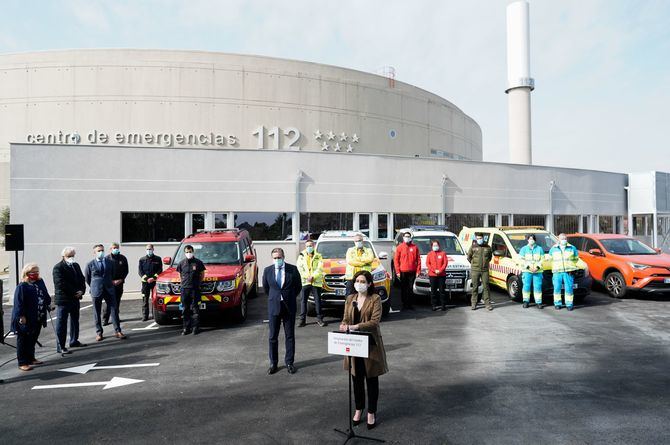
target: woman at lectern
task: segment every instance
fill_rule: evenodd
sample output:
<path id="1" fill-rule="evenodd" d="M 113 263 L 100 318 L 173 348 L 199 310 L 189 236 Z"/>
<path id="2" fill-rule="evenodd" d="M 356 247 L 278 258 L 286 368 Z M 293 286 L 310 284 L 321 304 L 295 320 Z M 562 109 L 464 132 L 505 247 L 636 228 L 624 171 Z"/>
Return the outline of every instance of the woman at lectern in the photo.
<path id="1" fill-rule="evenodd" d="M 382 305 L 380 296 L 374 292 L 373 276 L 367 271 L 359 271 L 353 277 L 355 293 L 348 296 L 346 300 L 343 319 L 340 325 L 340 330 L 344 332 L 348 330 L 368 332 L 373 336 L 370 340 L 369 357 L 366 359 L 354 357 L 351 372 L 354 389 L 356 411 L 353 418 L 354 426 L 361 423 L 362 412 L 365 408 L 365 386 L 367 386 L 368 405 L 367 418 L 367 428 L 372 430 L 376 425 L 376 416 L 379 393 L 379 386 L 378 377 L 388 371 L 385 352 L 379 325 L 382 317 Z M 345 356 L 344 369 L 349 371 L 349 358 Z"/>

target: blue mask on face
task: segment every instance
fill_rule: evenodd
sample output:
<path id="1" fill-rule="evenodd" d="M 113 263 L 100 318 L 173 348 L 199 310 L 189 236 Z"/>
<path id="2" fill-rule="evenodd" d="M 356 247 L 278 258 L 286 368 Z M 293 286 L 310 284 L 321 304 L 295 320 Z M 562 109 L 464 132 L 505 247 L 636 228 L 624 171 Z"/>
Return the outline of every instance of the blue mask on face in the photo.
<path id="1" fill-rule="evenodd" d="M 114 255 L 118 255 L 120 253 L 120 249 L 116 248 L 112 249 L 112 254 Z"/>
<path id="2" fill-rule="evenodd" d="M 100 259 L 104 258 L 104 251 L 98 251 L 96 254 L 97 258 Z"/>
<path id="3" fill-rule="evenodd" d="M 284 264 L 284 259 L 282 258 L 277 258 L 273 260 L 276 267 L 281 268 Z"/>
<path id="4" fill-rule="evenodd" d="M 484 240 L 482 239 L 484 238 L 479 238 L 481 239 L 477 239 L 476 241 L 478 245 L 483 245 Z"/>

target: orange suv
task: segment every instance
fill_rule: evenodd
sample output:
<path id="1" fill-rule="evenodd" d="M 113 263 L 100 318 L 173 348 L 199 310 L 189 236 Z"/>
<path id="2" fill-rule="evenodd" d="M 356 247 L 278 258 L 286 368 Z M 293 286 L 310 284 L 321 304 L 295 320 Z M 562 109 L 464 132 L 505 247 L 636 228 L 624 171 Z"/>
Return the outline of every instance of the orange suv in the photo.
<path id="1" fill-rule="evenodd" d="M 163 262 L 170 267 L 158 276 L 152 297 L 155 322 L 160 325 L 169 323 L 175 318 L 180 316 L 181 290 L 180 275 L 176 270 L 177 265 L 184 257 L 184 247 L 189 244 L 194 248 L 195 256 L 206 265 L 205 277 L 200 287 L 201 295 L 200 314 L 229 315 L 232 320 L 239 323 L 245 321 L 247 314 L 247 300 L 257 294 L 257 280 L 258 274 L 255 250 L 252 241 L 247 230 L 231 229 L 218 229 L 198 232 L 185 238 L 177 249 L 174 257 L 164 257 Z"/>
<path id="2" fill-rule="evenodd" d="M 622 298 L 630 291 L 655 292 L 670 292 L 670 255 L 661 253 L 660 249 L 654 249 L 636 239 L 624 235 L 606 234 L 573 234 L 568 236 L 568 242 L 576 247 L 579 251 L 580 258 L 587 263 L 592 278 L 602 284 L 611 296 L 617 298 Z"/>

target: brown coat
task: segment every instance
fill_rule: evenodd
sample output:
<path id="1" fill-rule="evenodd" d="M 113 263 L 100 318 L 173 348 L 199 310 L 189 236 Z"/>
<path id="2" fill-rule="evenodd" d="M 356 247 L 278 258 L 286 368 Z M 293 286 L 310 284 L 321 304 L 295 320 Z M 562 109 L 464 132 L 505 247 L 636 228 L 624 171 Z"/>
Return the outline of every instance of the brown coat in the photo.
<path id="1" fill-rule="evenodd" d="M 364 359 L 367 377 L 376 377 L 388 372 L 388 368 L 386 358 L 381 332 L 379 326 L 382 315 L 382 305 L 380 295 L 374 294 L 368 297 L 360 310 L 360 317 L 359 330 L 371 333 L 374 339 L 375 345 L 370 347 L 369 355 L 369 359 Z M 342 323 L 349 325 L 353 325 L 354 315 L 354 311 L 352 301 L 357 298 L 356 294 L 347 297 Z M 345 370 L 349 370 L 349 358 L 345 356 L 344 365 Z M 355 375 L 355 367 L 352 367 L 352 374 Z"/>

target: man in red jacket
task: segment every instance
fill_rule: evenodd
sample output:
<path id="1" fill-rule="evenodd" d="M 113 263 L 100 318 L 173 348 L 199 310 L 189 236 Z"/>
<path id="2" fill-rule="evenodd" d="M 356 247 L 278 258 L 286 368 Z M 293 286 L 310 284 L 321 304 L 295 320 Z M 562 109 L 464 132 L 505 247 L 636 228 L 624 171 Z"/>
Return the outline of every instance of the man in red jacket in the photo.
<path id="1" fill-rule="evenodd" d="M 412 241 L 412 236 L 410 232 L 403 233 L 403 243 L 398 245 L 394 257 L 394 265 L 396 274 L 401 283 L 401 297 L 403 308 L 413 310 L 413 285 L 415 278 L 419 275 L 421 268 L 421 263 L 419 249 Z"/>
<path id="2" fill-rule="evenodd" d="M 446 274 L 446 270 L 448 263 L 448 258 L 446 252 L 442 251 L 438 240 L 431 240 L 431 251 L 427 254 L 426 265 L 429 277 L 431 292 L 431 298 L 432 310 L 436 311 L 440 309 L 439 302 L 441 302 L 441 310 L 446 312 L 446 297 L 445 292 Z M 438 289 L 439 291 L 439 301 L 438 298 Z"/>

